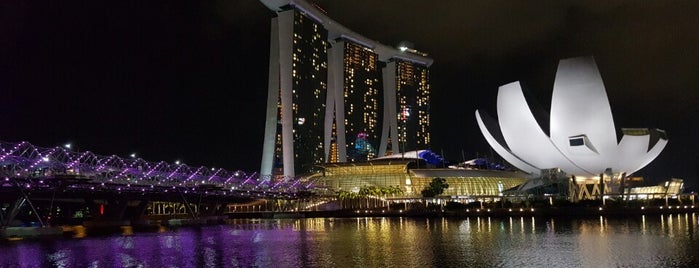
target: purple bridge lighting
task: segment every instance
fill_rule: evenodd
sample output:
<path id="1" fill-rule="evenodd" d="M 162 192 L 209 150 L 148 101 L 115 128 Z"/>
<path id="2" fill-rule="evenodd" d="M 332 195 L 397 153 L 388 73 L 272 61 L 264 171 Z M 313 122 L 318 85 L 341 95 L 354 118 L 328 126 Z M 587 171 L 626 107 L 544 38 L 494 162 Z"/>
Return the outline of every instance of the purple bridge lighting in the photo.
<path id="1" fill-rule="evenodd" d="M 100 191 L 133 192 L 153 192 L 164 193 L 171 192 L 204 191 L 221 195 L 233 195 L 255 197 L 281 197 L 292 198 L 299 192 L 307 192 L 313 190 L 313 182 L 298 178 L 267 178 L 259 176 L 258 173 L 248 173 L 241 171 L 230 171 L 219 168 L 194 167 L 183 164 L 174 164 L 163 162 L 149 162 L 140 158 L 98 155 L 89 151 L 77 152 L 64 147 L 42 148 L 25 141 L 16 143 L 8 142 L 0 142 L 0 179 L 3 187 L 20 185 L 25 188 L 40 187 L 53 180 L 68 179 L 77 182 L 70 187 L 86 187 L 91 190 Z"/>

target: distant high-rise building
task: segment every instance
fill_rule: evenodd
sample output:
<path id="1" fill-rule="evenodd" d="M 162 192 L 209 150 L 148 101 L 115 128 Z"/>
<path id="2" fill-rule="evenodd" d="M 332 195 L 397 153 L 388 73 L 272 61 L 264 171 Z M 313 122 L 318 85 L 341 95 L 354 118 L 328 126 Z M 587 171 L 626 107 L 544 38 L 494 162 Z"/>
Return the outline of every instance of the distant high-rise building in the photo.
<path id="1" fill-rule="evenodd" d="M 328 108 L 326 112 L 326 123 L 334 121 L 339 127 L 338 134 L 342 137 L 332 137 L 340 141 L 338 145 L 337 158 L 339 162 L 365 161 L 374 157 L 378 154 L 381 126 L 381 119 L 383 115 L 383 97 L 380 62 L 377 54 L 367 47 L 348 40 L 336 40 L 332 46 L 330 55 L 342 56 L 342 60 L 336 59 L 330 60 L 334 80 L 333 94 L 328 97 Z"/>
<path id="2" fill-rule="evenodd" d="M 271 161 L 262 162 L 270 172 L 275 169 L 285 175 L 292 175 L 297 170 L 308 170 L 312 165 L 324 163 L 323 124 L 327 86 L 327 30 L 314 19 L 294 8 L 278 12 L 278 17 L 273 19 L 270 67 L 270 75 L 265 144 L 266 157 L 272 156 Z"/>
<path id="3" fill-rule="evenodd" d="M 402 151 L 410 151 L 429 147 L 430 141 L 429 107 L 430 103 L 429 92 L 430 94 L 429 75 L 429 71 L 427 67 L 410 62 L 398 60 L 395 64 L 397 74 L 396 77 L 396 83 L 398 123 L 398 144 Z"/>
<path id="4" fill-rule="evenodd" d="M 429 67 L 433 61 L 427 55 L 406 47 L 398 49 L 386 46 L 355 33 L 334 21 L 313 5 L 303 0 L 260 0 L 278 15 L 272 19 L 271 33 L 268 98 L 261 175 L 275 175 L 292 176 L 312 171 L 316 165 L 326 162 L 365 161 L 388 152 L 396 153 L 429 147 Z"/>
<path id="5" fill-rule="evenodd" d="M 387 103 L 384 112 L 382 136 L 379 153 L 380 156 L 428 148 L 430 144 L 430 116 L 429 111 L 430 103 L 429 65 L 394 57 L 383 69 L 383 79 L 385 92 L 384 98 Z M 404 47 L 400 50 L 413 50 Z"/>

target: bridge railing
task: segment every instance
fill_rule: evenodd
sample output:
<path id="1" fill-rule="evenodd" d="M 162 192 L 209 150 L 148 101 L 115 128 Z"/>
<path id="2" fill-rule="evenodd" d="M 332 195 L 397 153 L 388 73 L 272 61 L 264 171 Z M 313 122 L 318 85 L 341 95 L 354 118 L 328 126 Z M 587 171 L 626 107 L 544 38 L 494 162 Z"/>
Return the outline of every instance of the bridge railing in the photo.
<path id="1" fill-rule="evenodd" d="M 173 164 L 162 161 L 158 162 L 151 162 L 138 158 L 129 158 L 112 155 L 107 156 L 95 154 L 89 151 L 76 152 L 63 147 L 42 148 L 23 141 L 18 143 L 6 142 L 0 142 L 0 176 L 7 178 L 27 178 L 48 179 L 69 176 L 78 179 L 89 180 L 100 185 L 123 185 L 127 187 L 135 186 L 155 188 L 176 187 L 209 187 L 240 191 L 263 191 L 292 193 L 311 190 L 314 184 L 301 178 L 284 178 L 262 177 L 255 173 L 247 173 L 239 170 L 231 171 L 219 168 L 209 168 L 204 166 L 194 167 L 183 164 Z"/>

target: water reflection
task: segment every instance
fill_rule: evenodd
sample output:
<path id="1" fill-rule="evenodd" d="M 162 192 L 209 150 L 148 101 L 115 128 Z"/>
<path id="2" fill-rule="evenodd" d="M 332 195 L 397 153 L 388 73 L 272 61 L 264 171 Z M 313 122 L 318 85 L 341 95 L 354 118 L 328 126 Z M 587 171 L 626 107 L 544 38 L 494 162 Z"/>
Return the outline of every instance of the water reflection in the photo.
<path id="1" fill-rule="evenodd" d="M 157 232 L 140 233 L 128 228 L 122 229 L 122 233 L 109 236 L 91 236 L 89 231 L 82 230 L 75 238 L 52 240 L 30 240 L 0 243 L 0 267 L 39 267 L 43 266 L 64 267 L 292 267 L 416 267 L 435 266 L 458 267 L 504 267 L 537 266 L 577 267 L 626 266 L 636 267 L 691 266 L 698 263 L 693 251 L 697 246 L 697 214 L 674 214 L 670 215 L 652 215 L 627 218 L 594 218 L 582 219 L 515 217 L 502 218 L 472 217 L 463 219 L 383 218 L 263 220 L 236 220 L 227 225 L 169 230 L 160 228 Z"/>

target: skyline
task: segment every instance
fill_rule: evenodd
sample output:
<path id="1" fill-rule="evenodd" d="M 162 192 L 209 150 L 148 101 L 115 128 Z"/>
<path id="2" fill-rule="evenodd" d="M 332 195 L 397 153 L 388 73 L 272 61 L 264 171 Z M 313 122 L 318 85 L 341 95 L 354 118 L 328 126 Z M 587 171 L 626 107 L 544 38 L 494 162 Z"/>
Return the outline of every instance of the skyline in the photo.
<path id="1" fill-rule="evenodd" d="M 202 165 L 250 171 L 259 170 L 262 149 L 269 54 L 269 25 L 272 12 L 257 0 L 206 3 L 142 3 L 135 1 L 113 4 L 100 3 L 43 5 L 31 3 L 3 3 L 0 19 L 0 34 L 9 38 L 0 42 L 1 67 L 0 86 L 6 95 L 0 99 L 0 117 L 7 125 L 0 130 L 0 141 L 25 140 L 38 146 L 49 147 L 71 142 L 80 150 L 125 156 L 134 152 L 148 161 L 183 161 L 190 165 Z M 431 68 L 432 92 L 432 149 L 450 160 L 461 160 L 461 149 L 468 159 L 491 152 L 478 129 L 473 113 L 478 108 L 494 114 L 497 87 L 520 79 L 528 101 L 541 113 L 547 112 L 557 60 L 573 56 L 594 56 L 604 80 L 617 127 L 647 127 L 665 129 L 670 143 L 656 160 L 637 173 L 654 182 L 674 177 L 682 178 L 690 185 L 696 186 L 698 145 L 693 139 L 699 129 L 698 111 L 699 25 L 694 16 L 699 9 L 699 4 L 688 1 L 665 3 L 645 3 L 629 2 L 575 4 L 553 1 L 537 7 L 515 2 L 448 2 L 438 6 L 423 4 L 419 1 L 375 3 L 363 1 L 318 1 L 330 17 L 356 32 L 390 46 L 406 39 L 436 60 Z"/>
<path id="2" fill-rule="evenodd" d="M 277 14 L 272 19 L 270 34 L 270 59 L 265 134 L 260 172 L 261 176 L 282 175 L 289 177 L 315 172 L 322 163 L 366 161 L 377 156 L 429 148 L 430 133 L 429 128 L 429 67 L 433 60 L 406 46 L 400 49 L 383 45 L 354 32 L 334 21 L 319 9 L 304 0 L 289 1 L 261 1 Z"/>

